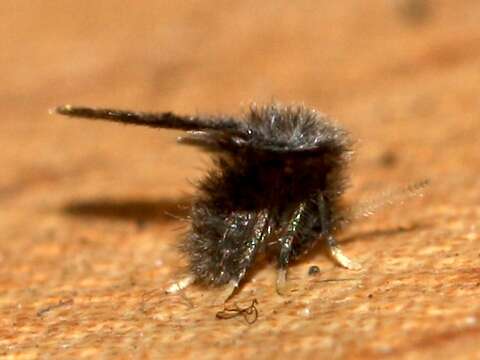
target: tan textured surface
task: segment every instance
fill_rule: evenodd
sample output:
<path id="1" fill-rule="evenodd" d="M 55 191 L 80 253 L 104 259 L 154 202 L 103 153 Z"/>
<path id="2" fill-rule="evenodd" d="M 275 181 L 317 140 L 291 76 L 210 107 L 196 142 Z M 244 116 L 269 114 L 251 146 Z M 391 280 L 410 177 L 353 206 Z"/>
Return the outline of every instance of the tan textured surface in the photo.
<path id="1" fill-rule="evenodd" d="M 433 1 L 423 10 L 412 1 L 306 1 L 178 2 L 160 2 L 76 1 L 3 1 L 0 5 L 1 118 L 0 123 L 0 354 L 9 358 L 93 356 L 102 354 L 104 358 L 213 358 L 221 356 L 267 358 L 300 354 L 320 358 L 480 358 L 480 322 L 479 171 L 480 1 Z M 259 318 L 251 327 L 239 319 L 221 321 L 214 319 L 219 307 L 210 305 L 216 293 L 195 287 L 186 292 L 189 302 L 180 296 L 165 297 L 160 290 L 178 274 L 179 256 L 173 249 L 181 223 L 165 213 L 181 215 L 192 189 L 187 179 L 196 179 L 209 162 L 193 150 L 175 146 L 173 133 L 48 117 L 47 108 L 65 103 L 183 112 L 236 112 L 253 100 L 261 102 L 274 98 L 281 101 L 301 101 L 336 116 L 359 142 L 348 199 L 354 201 L 389 187 L 428 177 L 433 181 L 426 197 L 387 210 L 370 220 L 353 225 L 341 237 L 345 251 L 364 265 L 361 272 L 350 272 L 334 266 L 320 250 L 291 268 L 290 281 L 295 291 L 285 299 L 274 294 L 274 267 L 261 266 L 234 300 L 244 304 L 257 297 Z M 319 265 L 323 274 L 313 279 L 305 275 L 311 264 Z M 381 160 L 389 153 L 396 155 L 393 164 Z M 321 282 L 327 279 L 352 279 L 347 281 Z"/>

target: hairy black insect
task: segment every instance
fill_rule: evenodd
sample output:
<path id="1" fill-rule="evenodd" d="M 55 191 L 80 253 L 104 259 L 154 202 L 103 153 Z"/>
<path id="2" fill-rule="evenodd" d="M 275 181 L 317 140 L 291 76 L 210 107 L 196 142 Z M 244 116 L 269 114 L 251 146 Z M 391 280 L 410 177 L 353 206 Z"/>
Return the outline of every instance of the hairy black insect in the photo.
<path id="1" fill-rule="evenodd" d="M 181 249 L 189 258 L 188 275 L 168 288 L 166 292 L 175 292 L 196 281 L 217 286 L 226 285 L 225 300 L 235 291 L 260 252 L 276 253 L 278 268 L 277 289 L 280 294 L 285 289 L 286 273 L 289 263 L 314 247 L 320 239 L 324 242 L 332 258 L 345 268 L 356 269 L 360 266 L 344 255 L 338 246 L 333 231 L 359 214 L 354 211 L 350 214 L 340 212 L 338 201 L 346 186 L 347 179 L 345 171 L 352 154 L 351 148 L 352 144 L 347 132 L 317 111 L 301 106 L 286 106 L 278 104 L 254 106 L 240 118 L 225 116 L 179 116 L 172 113 L 143 113 L 105 109 L 65 106 L 56 109 L 57 113 L 70 116 L 113 121 L 159 128 L 181 129 L 187 131 L 186 135 L 177 139 L 180 143 L 199 147 L 212 153 L 215 166 L 198 185 L 198 192 L 191 209 L 191 229 L 181 244 Z M 364 211 L 369 213 L 377 209 L 376 203 L 368 203 Z M 414 187 L 405 191 L 412 193 L 421 186 Z M 381 199 L 380 205 L 388 201 Z"/>

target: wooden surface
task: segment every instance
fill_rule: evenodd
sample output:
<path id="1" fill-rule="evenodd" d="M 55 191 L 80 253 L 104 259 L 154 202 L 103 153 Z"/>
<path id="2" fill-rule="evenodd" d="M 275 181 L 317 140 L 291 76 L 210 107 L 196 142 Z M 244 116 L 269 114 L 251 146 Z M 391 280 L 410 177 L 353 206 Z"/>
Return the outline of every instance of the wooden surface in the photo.
<path id="1" fill-rule="evenodd" d="M 480 358 L 480 315 L 479 178 L 480 2 L 472 0 L 454 1 L 231 1 L 164 2 L 74 1 L 3 1 L 0 5 L 1 118 L 0 123 L 0 355 L 6 358 L 172 358 L 276 358 L 373 359 L 384 358 L 467 359 Z M 387 209 L 365 221 L 355 223 L 339 236 L 346 253 L 362 263 L 363 269 L 355 273 L 335 266 L 320 249 L 290 268 L 291 295 L 281 298 L 274 292 L 275 266 L 261 263 L 232 301 L 244 306 L 256 297 L 259 317 L 251 326 L 240 317 L 229 320 L 216 320 L 215 292 L 194 286 L 178 296 L 165 296 L 162 289 L 178 276 L 183 262 L 174 246 L 185 227 L 183 220 L 194 182 L 209 165 L 207 156 L 175 144 L 176 133 L 73 120 L 48 115 L 49 108 L 66 103 L 185 113 L 238 113 L 252 102 L 272 101 L 301 102 L 333 115 L 358 139 L 347 200 L 353 203 L 393 187 L 428 177 L 432 182 L 424 197 Z M 315 263 L 322 271 L 317 277 L 309 277 L 306 270 Z"/>

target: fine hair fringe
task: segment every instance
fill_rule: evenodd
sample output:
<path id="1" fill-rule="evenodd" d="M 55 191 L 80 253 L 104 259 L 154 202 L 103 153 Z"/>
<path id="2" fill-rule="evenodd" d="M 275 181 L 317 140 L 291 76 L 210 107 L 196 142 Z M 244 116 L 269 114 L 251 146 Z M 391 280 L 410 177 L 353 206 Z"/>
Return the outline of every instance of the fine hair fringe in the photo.
<path id="1" fill-rule="evenodd" d="M 406 200 L 415 197 L 423 196 L 423 191 L 430 183 L 430 179 L 423 179 L 423 180 L 411 183 L 403 187 L 383 192 L 374 198 L 366 200 L 354 206 L 348 208 L 342 211 L 334 218 L 335 228 L 338 230 L 355 221 L 360 219 L 367 218 L 373 215 L 383 208 L 397 204 L 404 204 Z"/>

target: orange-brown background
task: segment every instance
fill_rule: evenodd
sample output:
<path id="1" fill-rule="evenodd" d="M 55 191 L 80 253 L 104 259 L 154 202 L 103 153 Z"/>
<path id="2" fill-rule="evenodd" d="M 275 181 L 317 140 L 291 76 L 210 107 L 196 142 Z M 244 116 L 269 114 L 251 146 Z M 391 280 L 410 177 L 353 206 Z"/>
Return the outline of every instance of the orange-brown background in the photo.
<path id="1" fill-rule="evenodd" d="M 0 354 L 9 358 L 61 357 L 148 358 L 283 357 L 302 356 L 321 358 L 479 358 L 480 316 L 479 178 L 480 2 L 475 0 L 269 1 L 2 1 L 0 5 L 0 166 Z M 353 202 L 392 187 L 429 177 L 431 184 L 424 197 L 386 210 L 368 220 L 357 223 L 340 235 L 346 253 L 363 263 L 363 270 L 354 273 L 337 267 L 319 250 L 290 268 L 291 294 L 283 299 L 274 293 L 275 268 L 267 263 L 256 270 L 234 300 L 242 305 L 258 299 L 259 318 L 251 327 L 241 319 L 216 320 L 215 292 L 192 286 L 183 296 L 164 296 L 161 289 L 177 276 L 182 263 L 174 245 L 184 228 L 182 217 L 193 189 L 188 180 L 196 180 L 209 165 L 206 156 L 174 144 L 177 133 L 74 120 L 48 115 L 49 108 L 66 103 L 185 113 L 238 113 L 252 102 L 272 101 L 301 102 L 333 115 L 359 140 L 347 199 Z M 316 263 L 321 269 L 320 277 L 307 277 L 307 268 Z"/>

